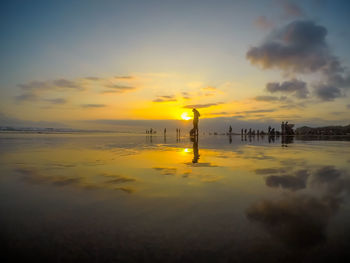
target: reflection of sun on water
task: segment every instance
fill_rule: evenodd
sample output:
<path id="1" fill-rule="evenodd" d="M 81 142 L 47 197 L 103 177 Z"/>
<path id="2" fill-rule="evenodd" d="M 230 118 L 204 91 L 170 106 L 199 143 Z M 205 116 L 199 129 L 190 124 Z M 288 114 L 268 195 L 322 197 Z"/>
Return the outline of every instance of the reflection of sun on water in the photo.
<path id="1" fill-rule="evenodd" d="M 191 151 L 187 148 L 186 147 L 183 151 L 183 152 L 188 153 Z"/>
<path id="2" fill-rule="evenodd" d="M 184 120 L 190 120 L 191 119 L 190 115 L 189 117 L 187 112 L 183 112 L 185 113 L 182 113 L 181 118 Z"/>

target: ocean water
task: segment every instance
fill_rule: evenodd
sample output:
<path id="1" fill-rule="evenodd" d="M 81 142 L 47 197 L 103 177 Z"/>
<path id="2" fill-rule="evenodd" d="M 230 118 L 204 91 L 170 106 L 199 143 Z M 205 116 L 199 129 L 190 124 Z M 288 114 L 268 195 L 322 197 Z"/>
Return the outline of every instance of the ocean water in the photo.
<path id="1" fill-rule="evenodd" d="M 282 138 L 227 136 L 200 136 L 197 142 L 185 137 L 178 138 L 174 135 L 149 137 L 145 135 L 108 133 L 40 134 L 2 133 L 0 137 L 0 184 L 1 262 L 13 262 L 33 259 L 39 262 L 339 262 L 350 258 L 350 141 L 343 138 L 326 140 L 303 138 Z"/>

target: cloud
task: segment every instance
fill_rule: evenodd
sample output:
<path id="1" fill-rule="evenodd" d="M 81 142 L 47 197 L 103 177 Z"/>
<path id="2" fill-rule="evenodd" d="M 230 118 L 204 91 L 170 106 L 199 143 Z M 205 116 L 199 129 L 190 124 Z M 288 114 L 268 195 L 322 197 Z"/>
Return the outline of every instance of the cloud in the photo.
<path id="1" fill-rule="evenodd" d="M 277 110 L 273 109 L 265 109 L 267 110 L 261 109 L 263 110 L 253 110 L 243 111 L 235 112 L 235 114 L 249 114 L 260 113 L 273 112 Z"/>
<path id="2" fill-rule="evenodd" d="M 261 67 L 264 69 L 270 69 L 274 68 L 282 70 L 285 74 L 296 73 L 301 73 L 305 74 L 310 73 L 320 72 L 324 80 L 320 83 L 312 85 L 314 90 L 313 95 L 323 101 L 329 101 L 344 95 L 341 89 L 350 88 L 350 74 L 342 64 L 337 56 L 333 55 L 329 46 L 326 41 L 327 29 L 311 20 L 297 20 L 290 23 L 276 31 L 271 33 L 261 45 L 250 48 L 246 55 L 247 59 L 253 64 Z M 267 84 L 271 88 L 270 92 L 277 91 L 282 92 L 293 93 L 298 98 L 307 98 L 308 92 L 305 81 L 293 80 L 280 83 Z"/>
<path id="3" fill-rule="evenodd" d="M 187 108 L 189 109 L 196 108 L 200 109 L 198 108 L 208 108 L 214 106 L 220 105 L 224 103 L 222 102 L 218 102 L 216 103 L 200 104 L 186 105 L 182 108 Z"/>
<path id="4" fill-rule="evenodd" d="M 18 84 L 17 86 L 24 90 L 45 89 L 51 88 L 50 87 L 50 82 L 38 81 L 31 81 L 31 82 L 23 84 Z"/>
<path id="5" fill-rule="evenodd" d="M 101 79 L 99 77 L 95 77 L 91 76 L 90 77 L 86 77 L 84 78 L 88 80 L 97 81 Z"/>
<path id="6" fill-rule="evenodd" d="M 108 85 L 104 86 L 109 89 L 101 92 L 103 93 L 123 93 L 129 91 L 135 90 L 136 88 L 137 87 L 122 85 L 115 84 L 113 85 Z"/>
<path id="7" fill-rule="evenodd" d="M 294 2 L 287 0 L 285 0 L 281 2 L 282 7 L 284 12 L 284 17 L 287 18 L 299 17 L 304 15 L 304 14 L 301 8 Z"/>
<path id="8" fill-rule="evenodd" d="M 214 112 L 210 113 L 205 114 L 207 115 L 232 115 L 232 113 L 226 112 Z"/>
<path id="9" fill-rule="evenodd" d="M 136 78 L 134 76 L 130 76 L 124 75 L 126 76 L 115 76 L 115 79 L 122 80 L 130 80 Z"/>
<path id="10" fill-rule="evenodd" d="M 52 82 L 54 86 L 55 87 L 59 88 L 74 89 L 84 89 L 77 83 L 73 81 L 65 79 L 57 79 Z"/>
<path id="11" fill-rule="evenodd" d="M 183 99 L 187 100 L 190 99 L 190 94 L 187 92 L 182 92 L 182 95 Z"/>
<path id="12" fill-rule="evenodd" d="M 337 60 L 331 53 L 325 39 L 327 32 L 326 28 L 316 24 L 312 21 L 305 20 L 298 20 L 293 22 L 292 22 L 279 30 L 271 34 L 266 41 L 259 46 L 250 48 L 246 55 L 247 59 L 253 64 L 260 66 L 265 69 L 276 68 L 288 71 L 299 73 L 315 72 L 328 67 Z"/>
<path id="13" fill-rule="evenodd" d="M 38 99 L 43 92 L 56 91 L 69 90 L 80 91 L 85 89 L 77 82 L 61 78 L 62 79 L 58 79 L 50 81 L 33 81 L 26 83 L 16 85 L 21 89 L 23 93 L 14 98 L 18 101 L 32 101 Z"/>
<path id="14" fill-rule="evenodd" d="M 207 91 L 217 91 L 217 88 L 212 86 L 208 86 L 203 88 L 200 90 Z"/>
<path id="15" fill-rule="evenodd" d="M 308 97 L 309 91 L 308 91 L 306 82 L 295 79 L 293 79 L 289 81 L 285 81 L 281 83 L 275 82 L 270 82 L 266 84 L 266 90 L 271 93 L 275 93 L 278 92 L 287 94 L 291 94 L 298 98 L 303 99 Z"/>
<path id="16" fill-rule="evenodd" d="M 67 103 L 67 100 L 63 98 L 56 98 L 52 99 L 46 99 L 44 100 L 53 104 L 63 104 Z"/>
<path id="17" fill-rule="evenodd" d="M 254 100 L 259 101 L 265 101 L 269 102 L 276 101 L 286 101 L 287 99 L 287 97 L 285 96 L 278 97 L 274 96 L 256 96 L 254 99 Z"/>
<path id="18" fill-rule="evenodd" d="M 155 100 L 154 98 L 153 102 L 173 102 L 178 100 L 174 97 L 176 96 L 170 95 L 166 95 L 164 96 L 158 96 Z"/>
<path id="19" fill-rule="evenodd" d="M 35 94 L 31 92 L 26 92 L 20 95 L 16 96 L 15 95 L 15 99 L 19 102 L 26 101 L 34 101 L 38 99 L 38 96 Z"/>
<path id="20" fill-rule="evenodd" d="M 340 88 L 327 84 L 322 83 L 324 84 L 319 84 L 314 86 L 314 92 L 317 97 L 324 101 L 332 101 L 337 98 L 342 96 L 342 92 Z"/>
<path id="21" fill-rule="evenodd" d="M 106 105 L 104 104 L 82 104 L 81 107 L 86 108 L 99 108 L 106 107 Z"/>
<path id="22" fill-rule="evenodd" d="M 270 29 L 274 26 L 274 23 L 264 16 L 260 16 L 255 20 L 254 21 L 254 25 L 258 28 L 265 30 Z"/>

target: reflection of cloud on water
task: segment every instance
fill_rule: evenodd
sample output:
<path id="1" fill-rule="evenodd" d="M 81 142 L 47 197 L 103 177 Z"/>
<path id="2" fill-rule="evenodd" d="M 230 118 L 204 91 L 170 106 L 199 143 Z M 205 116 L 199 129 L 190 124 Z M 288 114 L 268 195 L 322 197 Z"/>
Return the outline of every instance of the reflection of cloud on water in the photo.
<path id="1" fill-rule="evenodd" d="M 49 176 L 41 173 L 37 170 L 32 168 L 18 168 L 17 167 L 16 172 L 22 175 L 21 179 L 26 182 L 28 182 L 34 184 L 45 184 L 50 183 L 57 186 L 76 185 L 80 183 L 82 178 L 78 177 L 56 176 Z"/>
<path id="2" fill-rule="evenodd" d="M 67 168 L 76 167 L 76 164 L 64 163 L 50 163 L 49 166 L 56 168 Z"/>
<path id="3" fill-rule="evenodd" d="M 53 186 L 62 187 L 66 187 L 70 186 L 86 190 L 95 190 L 102 189 L 119 190 L 128 193 L 135 192 L 132 188 L 124 186 L 122 187 L 115 185 L 122 184 L 137 181 L 133 178 L 127 177 L 119 175 L 113 175 L 104 173 L 99 175 L 98 177 L 106 177 L 111 178 L 107 180 L 91 181 L 90 182 L 89 178 L 81 176 L 74 176 L 52 175 L 48 175 L 37 169 L 28 167 L 14 169 L 21 176 L 21 180 L 33 184 L 48 184 Z"/>
<path id="4" fill-rule="evenodd" d="M 346 178 L 345 172 L 337 169 L 333 166 L 325 166 L 314 170 L 310 169 L 305 169 L 293 171 L 291 167 L 287 173 L 288 169 L 280 168 L 272 168 L 256 169 L 254 173 L 264 175 L 265 182 L 267 186 L 274 187 L 279 187 L 290 190 L 294 191 L 306 188 L 308 179 L 310 178 L 310 186 L 316 187 L 319 186 L 326 185 L 328 191 L 339 192 L 346 188 L 350 189 L 350 180 Z"/>
<path id="5" fill-rule="evenodd" d="M 137 180 L 135 179 L 130 177 L 122 176 L 124 175 L 113 174 L 103 173 L 99 175 L 105 177 L 110 178 L 104 183 L 113 184 L 117 184 L 129 182 L 133 182 Z"/>
<path id="6" fill-rule="evenodd" d="M 285 159 L 280 161 L 281 165 L 292 167 L 299 166 L 306 166 L 307 164 L 306 160 L 305 159 L 297 158 L 287 158 L 289 159 Z"/>
<path id="7" fill-rule="evenodd" d="M 306 170 L 298 170 L 300 171 L 296 171 L 293 175 L 287 175 L 289 174 L 283 175 L 271 175 L 265 178 L 266 185 L 272 187 L 280 187 L 294 191 L 306 188 L 306 183 L 309 176 L 309 172 Z"/>
<path id="8" fill-rule="evenodd" d="M 330 217 L 336 212 L 338 204 L 333 200 L 319 199 L 308 196 L 290 196 L 280 200 L 274 201 L 269 200 L 261 201 L 252 205 L 246 212 L 248 219 L 261 223 L 273 236 L 277 237 L 284 242 L 290 245 L 298 247 L 311 246 L 316 244 L 325 240 L 326 236 L 325 231 Z"/>
<path id="9" fill-rule="evenodd" d="M 326 231 L 331 217 L 335 215 L 344 199 L 345 195 L 350 193 L 350 185 L 349 174 L 332 166 L 325 166 L 315 169 L 305 169 L 297 171 L 292 171 L 288 174 L 276 175 L 279 171 L 274 168 L 271 168 L 272 175 L 265 177 L 266 186 L 275 187 L 281 186 L 284 189 L 292 190 L 293 192 L 286 195 L 281 199 L 277 200 L 265 200 L 257 202 L 250 206 L 246 212 L 247 217 L 254 222 L 260 223 L 267 231 L 287 244 L 299 248 L 311 246 L 315 245 L 327 239 Z M 300 193 L 294 191 L 305 188 L 317 188 L 317 197 L 310 194 Z M 264 176 L 270 170 L 265 169 Z"/>
<path id="10" fill-rule="evenodd" d="M 160 171 L 162 175 L 175 175 L 177 171 L 177 168 L 169 167 L 153 167 L 154 170 Z"/>
<path id="11" fill-rule="evenodd" d="M 211 162 L 204 162 L 198 163 L 186 162 L 185 164 L 189 166 L 196 167 L 219 167 L 218 165 L 210 163 Z"/>
<path id="12" fill-rule="evenodd" d="M 163 175 L 175 175 L 179 174 L 180 177 L 184 179 L 194 179 L 204 183 L 209 183 L 218 181 L 224 178 L 223 176 L 216 174 L 210 175 L 212 174 L 205 174 L 192 171 L 185 171 L 181 173 L 180 171 L 178 174 L 178 170 L 177 168 L 169 167 L 153 167 L 154 170 L 158 171 Z M 194 164 L 189 162 L 190 163 L 185 163 L 192 167 L 218 167 L 218 166 L 210 164 L 211 163 L 198 163 Z"/>
<path id="13" fill-rule="evenodd" d="M 200 176 L 199 175 L 200 181 L 208 183 L 211 183 L 219 181 L 225 177 L 218 175 L 201 175 Z"/>
<path id="14" fill-rule="evenodd" d="M 263 168 L 261 169 L 256 169 L 255 172 L 257 174 L 270 174 L 281 173 L 286 172 L 286 169 L 282 168 Z"/>
<path id="15" fill-rule="evenodd" d="M 237 156 L 238 158 L 241 157 L 243 159 L 263 160 L 275 160 L 276 158 L 272 156 L 267 155 L 263 152 L 247 152 L 243 151 Z"/>
<path id="16" fill-rule="evenodd" d="M 326 192 L 330 195 L 339 195 L 343 193 L 349 194 L 350 192 L 350 178 L 348 177 L 346 172 L 341 170 L 336 169 L 334 166 L 325 166 L 315 171 L 313 175 L 311 182 L 312 187 L 322 186 L 326 188 Z"/>

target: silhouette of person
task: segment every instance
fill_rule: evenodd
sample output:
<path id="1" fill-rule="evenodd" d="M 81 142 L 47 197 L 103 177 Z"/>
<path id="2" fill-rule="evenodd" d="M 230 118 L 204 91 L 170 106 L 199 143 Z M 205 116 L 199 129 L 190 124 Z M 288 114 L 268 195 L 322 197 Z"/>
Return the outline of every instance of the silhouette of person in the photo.
<path id="1" fill-rule="evenodd" d="M 153 134 L 153 131 L 151 127 L 150 132 L 150 134 Z"/>
<path id="2" fill-rule="evenodd" d="M 198 126 L 200 114 L 194 107 L 192 111 L 194 115 L 193 119 L 193 123 L 194 135 L 197 136 L 198 136 Z"/>
<path id="3" fill-rule="evenodd" d="M 281 127 L 281 131 L 282 135 L 285 135 L 285 126 L 284 122 L 282 122 Z"/>
<path id="4" fill-rule="evenodd" d="M 166 136 L 166 127 L 164 130 L 164 136 Z"/>
<path id="5" fill-rule="evenodd" d="M 230 124 L 229 130 L 229 134 L 233 133 L 232 132 L 232 128 Z"/>

